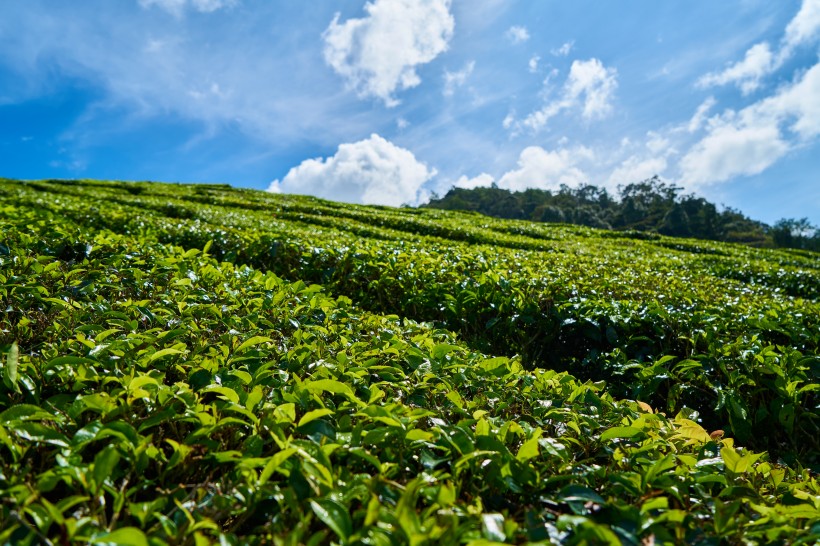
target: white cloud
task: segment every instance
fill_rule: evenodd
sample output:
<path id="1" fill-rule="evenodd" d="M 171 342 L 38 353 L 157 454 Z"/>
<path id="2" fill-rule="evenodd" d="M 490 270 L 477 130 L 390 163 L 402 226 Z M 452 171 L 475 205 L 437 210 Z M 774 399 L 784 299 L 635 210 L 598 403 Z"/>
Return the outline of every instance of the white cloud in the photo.
<path id="1" fill-rule="evenodd" d="M 820 63 L 815 65 L 799 76 L 796 82 L 783 88 L 776 94 L 744 110 L 745 115 L 750 118 L 772 120 L 783 123 L 793 122 L 787 127 L 803 141 L 820 136 Z"/>
<path id="2" fill-rule="evenodd" d="M 475 65 L 475 61 L 469 61 L 461 70 L 454 72 L 444 71 L 444 87 L 443 92 L 444 96 L 452 96 L 455 92 L 456 88 L 463 86 L 474 70 Z"/>
<path id="3" fill-rule="evenodd" d="M 517 163 L 517 168 L 507 172 L 496 181 L 493 176 L 484 173 L 472 178 L 462 176 L 455 182 L 454 187 L 469 189 L 480 187 L 488 187 L 495 183 L 498 187 L 512 191 L 521 191 L 531 188 L 551 190 L 559 190 L 561 185 L 576 187 L 588 183 L 589 178 L 580 165 L 594 159 L 594 153 L 588 148 L 581 146 L 572 149 L 562 148 L 550 151 L 538 146 L 529 146 L 520 153 Z"/>
<path id="4" fill-rule="evenodd" d="M 531 57 L 528 63 L 529 73 L 533 73 L 537 72 L 538 69 L 538 65 L 540 61 L 540 56 L 537 55 L 533 55 L 535 56 Z"/>
<path id="5" fill-rule="evenodd" d="M 66 2 L 47 7 L 38 2 L 0 17 L 0 64 L 14 75 L 15 86 L 0 91 L 0 101 L 21 102 L 50 94 L 70 81 L 80 81 L 88 88 L 83 111 L 62 129 L 61 138 L 82 149 L 108 145 L 111 139 L 160 121 L 186 124 L 175 138 L 181 151 L 187 154 L 210 140 L 237 131 L 251 140 L 234 152 L 224 151 L 227 158 L 208 171 L 224 173 L 230 163 L 242 160 L 262 165 L 272 147 L 299 141 L 327 147 L 373 131 L 379 112 L 364 109 L 354 95 L 338 91 L 338 77 L 330 70 L 316 69 L 315 60 L 323 45 L 316 37 L 324 28 L 323 22 L 312 28 L 297 28 L 279 16 L 282 8 L 266 1 L 253 10 L 224 9 L 206 17 L 195 16 L 189 0 L 186 15 L 178 19 L 156 6 L 144 10 L 137 1 L 112 3 L 111 9 L 102 9 L 91 2 Z M 202 164 L 216 165 L 214 158 L 201 158 Z M 294 46 L 307 40 L 316 42 L 310 47 Z M 157 174 L 178 168 L 167 164 Z"/>
<path id="6" fill-rule="evenodd" d="M 588 182 L 588 177 L 578 165 L 593 158 L 593 154 L 588 148 L 580 147 L 572 150 L 564 149 L 549 151 L 537 146 L 526 147 L 521 153 L 518 162 L 518 168 L 503 175 L 498 182 L 499 187 L 515 191 L 521 191 L 528 188 L 534 188 L 554 190 L 558 189 L 562 183 L 572 187 L 576 187 Z"/>
<path id="7" fill-rule="evenodd" d="M 471 178 L 462 175 L 455 183 L 454 187 L 466 189 L 472 189 L 480 187 L 487 187 L 491 186 L 495 179 L 490 175 L 486 173 L 483 173 L 475 177 Z"/>
<path id="8" fill-rule="evenodd" d="M 800 9 L 796 15 L 787 26 L 783 40 L 786 51 L 790 51 L 798 46 L 809 42 L 817 38 L 820 33 L 820 0 L 804 0 Z"/>
<path id="9" fill-rule="evenodd" d="M 417 67 L 430 62 L 447 49 L 454 30 L 454 20 L 450 10 L 450 0 L 375 0 L 365 5 L 366 17 L 349 19 L 340 23 L 338 13 L 323 35 L 325 43 L 324 54 L 325 61 L 362 97 L 372 96 L 381 99 L 388 106 L 395 106 L 399 102 L 393 96 L 395 92 L 414 87 L 420 84 L 421 80 L 416 71 Z"/>
<path id="10" fill-rule="evenodd" d="M 528 31 L 525 27 L 521 26 L 512 26 L 507 30 L 506 35 L 509 40 L 514 44 L 522 43 L 530 39 L 530 35 Z"/>
<path id="11" fill-rule="evenodd" d="M 207 13 L 235 5 L 238 0 L 139 0 L 139 4 L 145 8 L 156 6 L 163 9 L 176 16 L 181 16 L 186 9 L 190 8 L 197 11 Z"/>
<path id="12" fill-rule="evenodd" d="M 570 74 L 567 84 L 568 93 L 574 100 L 584 96 L 583 117 L 589 119 L 605 117 L 611 110 L 610 98 L 617 87 L 617 73 L 615 69 L 604 67 L 600 60 L 594 58 L 587 61 L 574 61 L 571 67 Z"/>
<path id="13" fill-rule="evenodd" d="M 697 85 L 702 88 L 724 85 L 734 83 L 739 87 L 744 95 L 751 93 L 758 89 L 763 78 L 775 70 L 779 64 L 768 43 L 755 44 L 747 51 L 743 60 L 731 65 L 721 72 L 709 73 L 703 76 L 698 80 Z"/>
<path id="14" fill-rule="evenodd" d="M 661 175 L 666 169 L 668 165 L 666 157 L 659 157 L 641 158 L 638 156 L 631 156 L 620 164 L 611 174 L 606 185 L 611 188 L 615 188 L 619 185 L 629 184 L 648 179 L 655 175 Z"/>
<path id="15" fill-rule="evenodd" d="M 571 42 L 566 42 L 559 47 L 558 48 L 554 48 L 550 50 L 551 55 L 558 57 L 565 57 L 570 53 L 574 46 L 575 41 L 569 41 Z"/>
<path id="16" fill-rule="evenodd" d="M 735 84 L 745 96 L 757 90 L 765 77 L 780 69 L 793 53 L 796 48 L 816 40 L 820 37 L 820 0 L 803 0 L 800 10 L 786 27 L 779 52 L 774 52 L 768 43 L 762 42 L 754 45 L 747 50 L 743 59 L 728 66 L 723 71 L 707 73 L 696 82 L 700 88 Z"/>
<path id="17" fill-rule="evenodd" d="M 695 145 L 681 160 L 681 166 L 683 173 L 683 182 L 690 186 L 696 187 L 707 184 L 725 181 L 740 175 L 752 175 L 760 173 L 788 152 L 789 146 L 781 137 L 777 127 L 772 125 L 750 126 L 737 126 L 730 123 L 713 128 L 708 135 Z"/>
<path id="18" fill-rule="evenodd" d="M 654 155 L 664 155 L 670 151 L 670 141 L 660 134 L 650 130 L 647 134 L 646 148 Z"/>
<path id="19" fill-rule="evenodd" d="M 690 133 L 693 133 L 701 129 L 707 118 L 708 112 L 718 103 L 714 97 L 708 97 L 698 107 L 695 113 L 687 124 L 685 129 Z"/>
<path id="20" fill-rule="evenodd" d="M 792 150 L 820 136 L 820 73 L 820 64 L 816 64 L 797 78 L 795 82 L 780 89 L 776 94 L 755 103 L 737 112 L 731 110 L 709 119 L 706 136 L 696 143 L 681 160 L 682 182 L 694 186 L 721 182 L 737 176 L 759 174 Z"/>
<path id="21" fill-rule="evenodd" d="M 602 118 L 609 114 L 612 108 L 611 102 L 612 96 L 617 87 L 617 71 L 613 68 L 607 68 L 597 59 L 593 58 L 587 61 L 574 61 L 571 66 L 569 75 L 564 85 L 561 96 L 556 100 L 547 102 L 541 109 L 532 113 L 523 120 L 520 125 L 533 131 L 537 131 L 543 128 L 551 118 L 565 110 L 581 106 L 583 118 L 587 120 Z M 544 84 L 549 84 L 549 78 Z"/>
<path id="22" fill-rule="evenodd" d="M 312 195 L 337 201 L 395 206 L 419 202 L 422 185 L 429 181 L 436 173 L 435 169 L 430 169 L 416 159 L 412 152 L 397 146 L 374 133 L 366 140 L 340 145 L 335 155 L 328 158 L 308 159 L 290 170 L 282 181 L 273 181 L 267 190 L 274 192 L 294 193 Z"/>

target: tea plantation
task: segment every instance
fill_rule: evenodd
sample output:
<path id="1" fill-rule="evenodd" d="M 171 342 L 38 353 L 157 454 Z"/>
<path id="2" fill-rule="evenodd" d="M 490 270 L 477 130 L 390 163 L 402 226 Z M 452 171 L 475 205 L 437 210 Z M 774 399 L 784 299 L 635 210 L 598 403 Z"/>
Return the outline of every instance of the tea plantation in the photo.
<path id="1" fill-rule="evenodd" d="M 409 544 L 816 544 L 820 539 L 820 262 L 817 254 L 567 226 L 508 221 L 459 212 L 357 206 L 213 185 L 0 180 L 0 544 Z"/>

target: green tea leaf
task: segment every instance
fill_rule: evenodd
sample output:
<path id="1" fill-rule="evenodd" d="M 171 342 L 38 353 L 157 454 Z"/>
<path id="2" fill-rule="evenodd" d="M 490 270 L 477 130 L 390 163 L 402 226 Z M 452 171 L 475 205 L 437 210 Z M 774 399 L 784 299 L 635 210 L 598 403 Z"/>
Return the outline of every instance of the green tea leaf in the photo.
<path id="1" fill-rule="evenodd" d="M 114 546 L 149 546 L 148 539 L 142 530 L 134 527 L 123 527 L 109 533 L 102 535 L 97 535 L 90 540 L 90 544 L 105 546 L 109 545 Z"/>
<path id="2" fill-rule="evenodd" d="M 113 472 L 116 468 L 120 459 L 119 451 L 112 445 L 108 445 L 95 456 L 93 466 L 92 477 L 98 492 L 106 480 L 110 478 Z"/>
<path id="3" fill-rule="evenodd" d="M 522 444 L 515 458 L 520 461 L 526 461 L 538 456 L 540 452 L 539 445 L 540 438 L 542 434 L 542 430 L 540 428 L 535 431 L 530 439 Z"/>
<path id="4" fill-rule="evenodd" d="M 333 415 L 335 411 L 325 408 L 323 409 L 319 409 L 308 412 L 302 416 L 302 417 L 299 421 L 297 426 L 300 427 L 316 419 L 329 415 Z"/>
<path id="5" fill-rule="evenodd" d="M 264 336 L 253 336 L 241 344 L 234 352 L 238 354 L 249 348 L 263 343 L 272 342 L 273 340 L 272 338 Z"/>
<path id="6" fill-rule="evenodd" d="M 317 517 L 335 532 L 341 539 L 343 543 L 346 543 L 353 531 L 353 525 L 347 509 L 343 506 L 335 501 L 327 499 L 321 499 L 317 501 L 311 500 L 310 505 Z"/>
<path id="7" fill-rule="evenodd" d="M 157 360 L 166 356 L 182 354 L 183 351 L 173 348 L 166 348 L 155 352 L 149 357 L 148 362 L 153 362 Z"/>
<path id="8" fill-rule="evenodd" d="M 18 365 L 19 351 L 17 342 L 13 342 L 6 356 L 6 361 L 3 373 L 3 381 L 7 388 L 12 389 L 19 393 L 20 391 L 18 383 Z"/>
<path id="9" fill-rule="evenodd" d="M 600 435 L 600 441 L 606 441 L 618 438 L 633 438 L 638 435 L 642 434 L 642 430 L 638 428 L 625 426 L 619 426 L 608 429 Z"/>

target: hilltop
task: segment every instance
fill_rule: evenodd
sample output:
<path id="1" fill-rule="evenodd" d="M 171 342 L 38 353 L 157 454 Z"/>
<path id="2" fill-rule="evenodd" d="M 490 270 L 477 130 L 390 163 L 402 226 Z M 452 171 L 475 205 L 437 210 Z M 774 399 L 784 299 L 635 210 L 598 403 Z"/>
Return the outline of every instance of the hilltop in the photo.
<path id="1" fill-rule="evenodd" d="M 692 194 L 682 194 L 682 188 L 665 182 L 657 177 L 619 187 L 615 196 L 604 188 L 588 184 L 575 188 L 562 185 L 558 191 L 531 189 L 516 192 L 497 187 L 452 188 L 442 197 L 435 196 L 422 207 L 439 209 L 473 211 L 494 217 L 542 222 L 565 223 L 619 231 L 634 230 L 673 236 L 742 243 L 759 247 L 797 248 L 820 251 L 820 230 L 805 219 L 781 219 L 772 226 L 748 218 L 738 210 L 727 207 L 721 208 L 702 197 Z"/>
<path id="2" fill-rule="evenodd" d="M 820 459 L 820 259 L 814 251 L 762 248 L 649 233 L 500 219 L 467 212 L 352 205 L 222 186 L 94 181 L 0 181 L 0 367 L 0 543 L 264 543 L 422 544 L 429 543 L 708 544 L 754 542 L 806 545 L 820 540 Z"/>

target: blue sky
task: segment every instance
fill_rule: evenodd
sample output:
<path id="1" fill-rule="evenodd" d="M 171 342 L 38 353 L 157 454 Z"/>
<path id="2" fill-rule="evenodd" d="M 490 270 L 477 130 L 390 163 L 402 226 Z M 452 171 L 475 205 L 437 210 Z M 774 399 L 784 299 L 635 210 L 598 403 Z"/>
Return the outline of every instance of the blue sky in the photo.
<path id="1" fill-rule="evenodd" d="M 433 191 L 441 195 L 454 185 L 469 187 L 493 184 L 512 189 L 592 183 L 612 188 L 656 175 L 769 224 L 783 217 L 806 217 L 820 225 L 820 0 L 669 1 L 361 0 L 298 2 L 282 0 L 7 0 L 0 4 L 0 176 L 19 178 L 91 178 L 230 183 L 236 186 L 317 195 L 337 200 L 397 205 L 425 201 Z"/>

